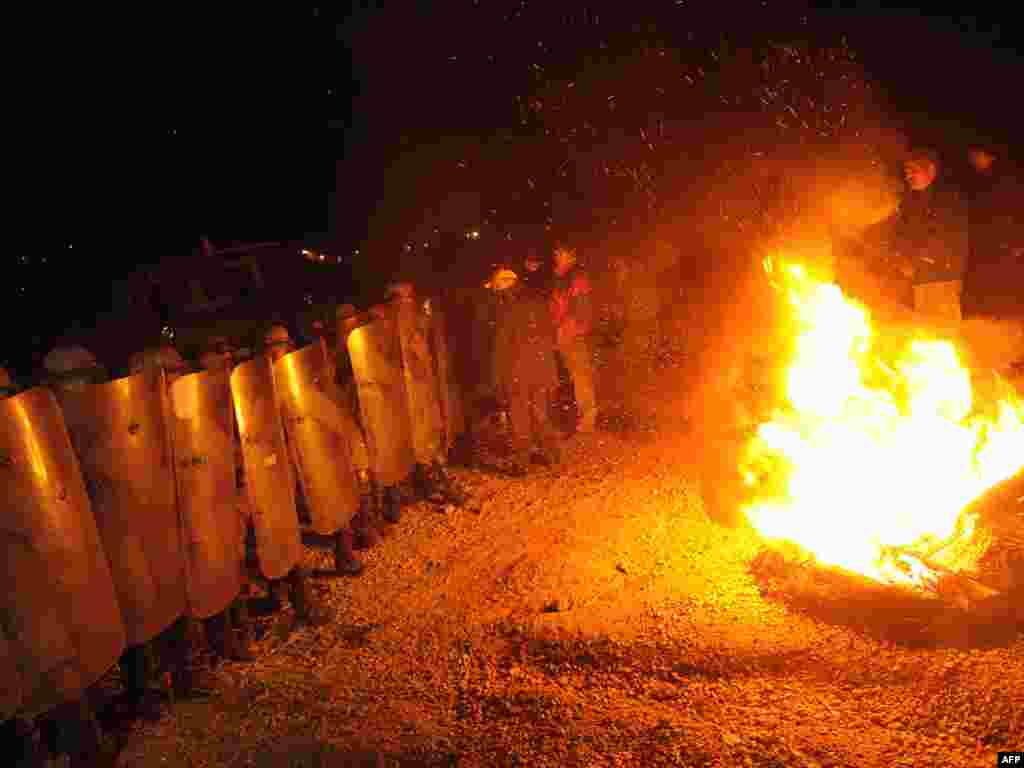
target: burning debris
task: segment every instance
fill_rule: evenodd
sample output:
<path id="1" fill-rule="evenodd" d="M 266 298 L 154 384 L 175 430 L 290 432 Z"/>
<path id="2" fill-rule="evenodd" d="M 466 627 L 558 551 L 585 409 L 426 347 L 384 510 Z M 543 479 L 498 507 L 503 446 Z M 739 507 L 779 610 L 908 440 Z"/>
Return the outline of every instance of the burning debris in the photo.
<path id="1" fill-rule="evenodd" d="M 771 542 L 786 542 L 757 558 L 752 568 L 768 587 L 803 602 L 821 601 L 826 595 L 850 605 L 870 596 L 867 604 L 877 607 L 880 593 L 906 613 L 909 600 L 917 623 L 942 616 L 950 604 L 963 612 L 1009 612 L 1003 596 L 1014 592 L 1021 576 L 1016 567 L 1024 476 L 1024 401 L 999 379 L 979 396 L 956 344 L 921 328 L 897 329 L 873 323 L 869 309 L 846 297 L 837 285 L 815 277 L 806 266 L 766 259 L 765 269 L 791 311 L 781 322 L 789 345 L 784 366 L 775 371 L 779 405 L 758 425 L 741 458 L 741 470 L 750 500 L 743 508 L 751 525 Z M 933 611 L 920 601 L 934 601 Z"/>

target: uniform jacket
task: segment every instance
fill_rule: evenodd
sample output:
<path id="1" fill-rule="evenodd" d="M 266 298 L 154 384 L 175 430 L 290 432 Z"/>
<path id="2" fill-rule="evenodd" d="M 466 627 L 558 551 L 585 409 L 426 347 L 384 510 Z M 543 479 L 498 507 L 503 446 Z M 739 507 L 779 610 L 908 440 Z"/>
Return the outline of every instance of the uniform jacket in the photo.
<path id="1" fill-rule="evenodd" d="M 989 266 L 1003 263 L 1011 259 L 1015 251 L 1024 247 L 1024 184 L 1017 174 L 1008 169 L 997 169 L 990 175 L 976 174 L 971 189 L 969 224 L 970 255 L 972 264 Z"/>
<path id="2" fill-rule="evenodd" d="M 551 316 L 556 328 L 559 343 L 566 343 L 575 338 L 589 334 L 593 326 L 592 285 L 585 272 L 578 266 L 574 266 L 564 275 L 554 277 L 550 302 Z"/>
<path id="3" fill-rule="evenodd" d="M 557 375 L 554 356 L 556 345 L 555 332 L 546 298 L 541 292 L 528 286 L 519 285 L 509 289 L 501 295 L 496 311 L 495 345 L 493 352 L 493 370 L 498 394 L 557 387 Z"/>
<path id="4" fill-rule="evenodd" d="M 963 279 L 968 260 L 968 229 L 967 208 L 964 200 L 954 187 L 940 178 L 925 190 L 908 192 L 901 204 L 893 225 L 891 244 L 895 251 L 914 266 L 913 283 L 919 284 Z"/>

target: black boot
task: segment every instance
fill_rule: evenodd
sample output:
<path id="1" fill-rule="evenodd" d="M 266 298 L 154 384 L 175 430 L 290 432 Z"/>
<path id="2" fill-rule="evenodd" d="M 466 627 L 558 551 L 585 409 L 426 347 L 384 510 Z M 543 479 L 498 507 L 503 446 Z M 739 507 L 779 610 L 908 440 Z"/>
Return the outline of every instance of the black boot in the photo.
<path id="1" fill-rule="evenodd" d="M 159 698 L 155 691 L 150 690 L 148 686 L 152 668 L 151 649 L 145 644 L 128 647 L 120 657 L 119 664 L 125 689 L 124 707 L 121 716 L 130 719 L 159 720 L 162 714 Z"/>
<path id="2" fill-rule="evenodd" d="M 209 645 L 217 652 L 223 650 L 226 630 L 223 612 L 212 618 L 215 629 L 212 638 L 207 632 L 205 622 L 189 617 L 183 617 L 165 632 L 166 638 L 163 644 L 168 654 L 167 664 L 170 668 L 171 694 L 176 698 L 192 698 L 207 694 L 217 688 L 217 679 L 210 665 L 208 656 L 204 652 L 204 646 Z"/>
<path id="3" fill-rule="evenodd" d="M 21 718 L 14 717 L 0 724 L 0 749 L 6 754 L 11 756 L 11 764 L 17 768 L 46 768 L 48 761 L 48 751 L 42 742 L 36 740 L 37 733 L 32 722 Z"/>
<path id="4" fill-rule="evenodd" d="M 457 482 L 450 474 L 445 466 L 438 462 L 433 465 L 434 484 L 437 491 L 445 502 L 457 506 L 464 506 L 467 501 L 467 497 Z"/>
<path id="5" fill-rule="evenodd" d="M 84 698 L 63 704 L 54 709 L 48 716 L 53 730 L 50 738 L 52 751 L 55 755 L 66 754 L 70 757 L 70 765 L 74 768 L 90 768 L 113 765 L 110 755 L 104 751 L 100 727 L 91 707 Z"/>
<path id="6" fill-rule="evenodd" d="M 401 520 L 401 504 L 399 491 L 396 486 L 390 486 L 379 490 L 380 507 L 384 520 L 389 523 L 396 524 Z"/>
<path id="7" fill-rule="evenodd" d="M 305 571 L 301 566 L 296 566 L 289 575 L 292 603 L 298 620 L 314 626 L 321 626 L 329 622 L 327 613 L 314 596 Z"/>
<path id="8" fill-rule="evenodd" d="M 228 610 L 231 624 L 231 633 L 234 639 L 231 650 L 232 654 L 230 658 L 236 661 L 253 661 L 253 656 L 251 650 L 251 631 L 247 595 L 243 593 L 232 603 Z"/>
<path id="9" fill-rule="evenodd" d="M 379 537 L 373 526 L 373 522 L 376 516 L 378 499 L 375 484 L 369 477 L 361 474 L 360 480 L 361 490 L 360 506 L 352 522 L 353 546 L 357 549 L 368 549 L 379 543 Z"/>
<path id="10" fill-rule="evenodd" d="M 412 479 L 412 489 L 414 501 L 429 501 L 434 491 L 432 479 L 428 466 L 424 464 L 417 462 L 414 468 Z"/>
<path id="11" fill-rule="evenodd" d="M 340 575 L 356 577 L 362 574 L 364 566 L 354 555 L 352 543 L 352 533 L 344 529 L 335 536 L 335 551 L 334 555 L 336 572 Z"/>

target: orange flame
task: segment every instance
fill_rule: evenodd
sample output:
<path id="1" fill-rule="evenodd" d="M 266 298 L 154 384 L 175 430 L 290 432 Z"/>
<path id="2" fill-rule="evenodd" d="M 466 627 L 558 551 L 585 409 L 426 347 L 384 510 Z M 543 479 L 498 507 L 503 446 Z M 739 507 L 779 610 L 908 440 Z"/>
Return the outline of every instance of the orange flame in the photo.
<path id="1" fill-rule="evenodd" d="M 867 309 L 844 296 L 838 286 L 812 278 L 801 265 L 765 263 L 764 267 L 787 298 L 795 328 L 792 351 L 784 374 L 782 406 L 759 428 L 747 448 L 743 473 L 756 498 L 743 509 L 754 527 L 768 538 L 789 540 L 812 552 L 818 560 L 882 581 L 921 584 L 925 574 L 892 556 L 893 548 L 920 548 L 973 533 L 974 520 L 962 512 L 971 501 L 1024 468 L 1024 405 L 1010 394 L 981 413 L 974 406 L 970 372 L 962 365 L 954 342 L 918 337 L 894 352 L 880 344 Z"/>

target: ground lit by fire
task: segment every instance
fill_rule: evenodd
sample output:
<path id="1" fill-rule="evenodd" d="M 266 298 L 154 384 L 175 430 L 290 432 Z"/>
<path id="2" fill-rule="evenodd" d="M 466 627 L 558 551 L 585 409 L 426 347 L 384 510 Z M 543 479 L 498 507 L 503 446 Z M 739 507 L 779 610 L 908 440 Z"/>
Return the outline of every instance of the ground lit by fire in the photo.
<path id="1" fill-rule="evenodd" d="M 778 403 L 750 442 L 742 469 L 754 499 L 744 508 L 749 521 L 766 537 L 794 541 L 821 561 L 883 581 L 923 584 L 933 573 L 917 558 L 936 552 L 953 538 L 971 537 L 975 520 L 966 509 L 980 494 L 1024 469 L 1024 405 L 1008 386 L 991 402 L 978 402 L 972 388 L 972 375 L 962 361 L 955 342 L 936 333 L 917 328 L 894 330 L 890 340 L 873 324 L 870 310 L 845 296 L 838 286 L 814 275 L 803 265 L 768 259 L 764 267 L 785 306 L 782 336 L 788 343 L 777 370 Z M 969 571 L 979 550 L 965 549 L 947 568 Z"/>

